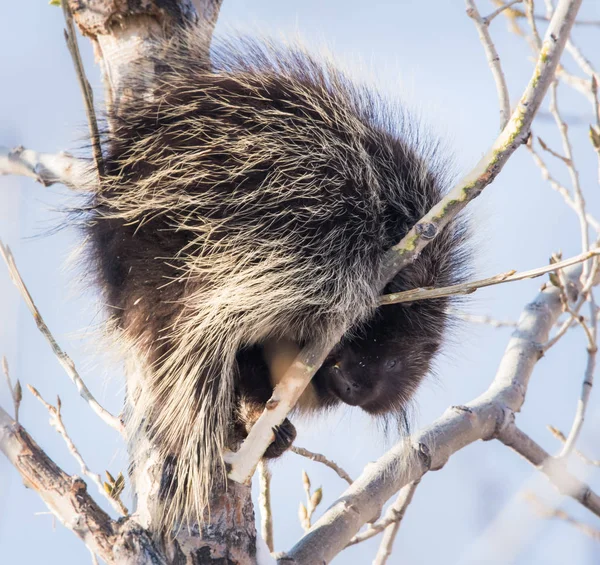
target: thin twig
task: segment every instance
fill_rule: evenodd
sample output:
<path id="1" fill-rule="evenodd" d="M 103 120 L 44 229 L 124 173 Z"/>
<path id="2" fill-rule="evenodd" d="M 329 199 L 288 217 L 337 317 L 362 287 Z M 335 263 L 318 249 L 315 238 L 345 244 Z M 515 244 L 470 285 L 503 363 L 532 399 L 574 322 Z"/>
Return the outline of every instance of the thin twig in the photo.
<path id="1" fill-rule="evenodd" d="M 505 10 L 512 7 L 514 5 L 523 1 L 524 0 L 513 0 L 501 6 L 495 10 L 487 16 L 483 18 L 484 25 L 489 25 L 491 21 Z"/>
<path id="2" fill-rule="evenodd" d="M 574 449 L 573 452 L 585 463 L 589 465 L 594 466 L 600 467 L 600 460 L 594 460 L 587 457 L 584 453 L 577 449 Z M 547 428 L 552 434 L 556 438 L 563 443 L 566 442 L 566 436 L 558 429 L 552 426 L 548 425 Z"/>
<path id="3" fill-rule="evenodd" d="M 598 275 L 600 271 L 600 261 L 597 255 L 592 262 L 591 270 L 587 278 L 584 283 L 578 298 L 573 306 L 569 306 L 569 311 L 570 317 L 564 321 L 554 336 L 545 343 L 542 347 L 542 351 L 545 352 L 555 345 L 565 334 L 572 325 L 574 321 L 581 324 L 581 318 L 579 315 L 579 311 L 588 298 L 593 286 L 598 283 Z"/>
<path id="4" fill-rule="evenodd" d="M 84 68 L 79 49 L 70 6 L 68 0 L 63 0 L 61 3 L 66 25 L 64 32 L 65 39 L 75 68 L 79 85 L 83 96 L 87 119 L 92 143 L 93 153 L 99 182 L 105 172 L 97 120 L 94 107 L 93 92 L 89 82 L 86 77 Z"/>
<path id="5" fill-rule="evenodd" d="M 401 490 L 397 501 L 394 505 L 398 504 L 397 515 L 397 519 L 385 529 L 378 551 L 372 565 L 384 565 L 391 554 L 394 542 L 407 509 L 411 502 L 419 482 L 417 480 Z M 404 496 L 404 500 L 399 500 L 405 490 L 407 491 Z"/>
<path id="6" fill-rule="evenodd" d="M 259 505 L 261 517 L 261 534 L 270 552 L 274 553 L 274 543 L 273 520 L 271 504 L 271 473 L 266 462 L 264 460 L 259 463 L 258 471 L 259 481 Z"/>
<path id="7" fill-rule="evenodd" d="M 536 52 L 539 52 L 542 46 L 542 42 L 541 38 L 537 29 L 536 20 L 534 12 L 534 4 L 533 0 L 524 0 L 525 6 L 525 14 L 529 24 L 532 31 L 533 44 L 535 48 Z"/>
<path id="8" fill-rule="evenodd" d="M 499 284 L 518 281 L 537 277 L 575 264 L 584 262 L 593 257 L 600 255 L 600 247 L 568 259 L 542 267 L 518 273 L 513 270 L 484 279 L 438 288 L 418 288 L 391 294 L 381 295 L 379 304 L 386 305 L 459 295 L 470 294 L 479 289 Z"/>
<path id="9" fill-rule="evenodd" d="M 574 210 L 576 209 L 576 205 L 569 192 L 568 189 L 558 182 L 550 173 L 548 167 L 534 147 L 531 139 L 527 144 L 527 148 L 532 156 L 534 162 L 541 172 L 542 178 L 548 182 L 552 188 L 562 196 L 566 204 Z M 586 216 L 588 222 L 596 232 L 600 233 L 600 222 L 588 212 Z"/>
<path id="10" fill-rule="evenodd" d="M 125 516 L 128 516 L 128 511 L 121 500 L 118 496 L 113 497 L 107 493 L 100 475 L 91 471 L 88 467 L 84 460 L 68 433 L 63 421 L 61 411 L 62 404 L 60 399 L 57 395 L 57 404 L 54 406 L 45 401 L 39 392 L 35 387 L 28 385 L 28 388 L 32 395 L 40 401 L 48 411 L 50 416 L 50 423 L 64 440 L 70 452 L 79 465 L 83 474 L 91 479 L 98 488 L 99 492 L 106 498 L 116 511 Z"/>
<path id="11" fill-rule="evenodd" d="M 526 498 L 532 505 L 537 513 L 542 517 L 548 519 L 558 519 L 570 524 L 586 535 L 597 541 L 600 541 L 600 530 L 597 529 L 576 519 L 563 510 L 556 508 L 551 508 L 542 503 L 539 498 L 530 493 L 527 493 Z"/>
<path id="12" fill-rule="evenodd" d="M 337 464 L 321 454 L 312 452 L 301 447 L 293 446 L 289 449 L 294 453 L 298 455 L 323 464 L 335 471 L 341 479 L 345 480 L 348 484 L 352 484 L 353 481 L 346 471 Z"/>
<path id="13" fill-rule="evenodd" d="M 22 388 L 19 380 L 16 381 L 14 389 L 11 381 L 9 368 L 7 359 L 4 355 L 2 358 L 2 369 L 5 376 L 11 397 L 13 402 L 14 412 L 14 418 L 17 423 L 19 422 L 19 410 L 22 399 Z"/>
<path id="14" fill-rule="evenodd" d="M 568 127 L 562 118 L 558 109 L 557 92 L 557 83 L 555 80 L 550 87 L 550 102 L 549 109 L 554 118 L 560 133 L 566 160 L 567 168 L 570 176 L 573 189 L 573 197 L 575 205 L 575 210 L 578 216 L 580 224 L 582 253 L 590 249 L 589 238 L 589 225 L 587 221 L 585 206 L 585 200 L 581 186 L 578 172 L 575 166 L 571 142 L 568 133 Z M 583 267 L 584 276 L 586 276 L 589 270 L 589 266 L 588 262 L 584 262 Z"/>
<path id="15" fill-rule="evenodd" d="M 583 319 L 578 319 L 583 328 L 587 338 L 588 343 L 587 348 L 587 362 L 575 416 L 570 431 L 560 455 L 562 457 L 567 457 L 574 448 L 583 426 L 588 405 L 593 385 L 594 375 L 598 348 L 597 344 L 598 312 L 593 296 L 593 292 L 591 290 L 589 295 L 590 309 L 590 322 L 589 326 Z"/>
<path id="16" fill-rule="evenodd" d="M 591 80 L 592 103 L 593 103 L 596 122 L 595 126 L 591 124 L 589 130 L 590 140 L 596 152 L 598 161 L 598 182 L 600 185 L 600 102 L 598 94 L 598 84 L 599 80 L 594 75 Z"/>
<path id="17" fill-rule="evenodd" d="M 488 325 L 495 328 L 513 328 L 517 326 L 517 321 L 508 321 L 498 320 L 487 315 L 474 315 L 452 309 L 448 311 L 450 315 L 466 322 L 478 324 Z"/>
<path id="18" fill-rule="evenodd" d="M 600 27 L 600 20 L 579 19 L 579 18 L 574 21 L 574 26 L 589 26 Z M 526 14 L 521 10 L 517 8 L 511 8 L 510 12 L 513 12 L 510 14 L 512 18 L 526 18 Z M 534 19 L 537 21 L 542 21 L 547 22 L 552 18 L 546 15 L 538 14 L 534 14 Z M 509 7 L 509 3 L 505 3 L 500 0 L 494 0 L 494 3 L 500 6 L 500 11 L 504 11 L 505 9 Z M 510 3 L 512 6 L 513 2 Z"/>
<path id="19" fill-rule="evenodd" d="M 593 65 L 582 53 L 578 47 L 574 44 L 571 38 L 567 42 L 565 48 L 573 58 L 583 72 L 589 76 L 590 78 L 594 77 L 598 80 L 600 80 L 600 77 L 595 69 Z"/>
<path id="20" fill-rule="evenodd" d="M 543 141 L 541 137 L 537 137 L 539 143 L 542 148 L 542 149 L 561 161 L 568 166 L 572 165 L 570 164 L 572 163 L 568 159 L 551 148 Z"/>
<path id="21" fill-rule="evenodd" d="M 29 292 L 19 272 L 10 249 L 0 240 L 0 252 L 8 268 L 12 281 L 17 287 L 36 323 L 38 328 L 50 345 L 57 358 L 71 380 L 75 385 L 80 395 L 88 404 L 93 411 L 106 423 L 120 433 L 124 435 L 124 428 L 122 422 L 101 406 L 93 396 L 79 375 L 72 360 L 60 347 L 44 321 Z"/>
<path id="22" fill-rule="evenodd" d="M 554 458 L 521 430 L 513 422 L 508 424 L 498 433 L 498 439 L 503 443 L 518 453 L 545 474 L 553 485 L 558 489 L 561 494 L 572 497 L 597 516 L 600 516 L 600 497 L 588 485 L 577 478 L 568 471 L 565 460 L 561 458 Z"/>
<path id="23" fill-rule="evenodd" d="M 506 81 L 498 54 L 489 31 L 489 20 L 487 21 L 482 18 L 477 8 L 474 0 L 465 0 L 467 7 L 466 13 L 474 22 L 487 58 L 488 64 L 492 73 L 495 82 L 500 109 L 500 130 L 504 129 L 510 117 L 510 101 Z"/>
<path id="24" fill-rule="evenodd" d="M 389 526 L 393 524 L 399 526 L 404 516 L 406 511 L 412 500 L 415 491 L 420 481 L 420 479 L 410 483 L 401 489 L 396 500 L 388 509 L 383 517 L 375 523 L 370 525 L 367 530 L 356 535 L 349 541 L 346 547 L 360 543 L 369 539 L 377 535 L 383 531 Z"/>

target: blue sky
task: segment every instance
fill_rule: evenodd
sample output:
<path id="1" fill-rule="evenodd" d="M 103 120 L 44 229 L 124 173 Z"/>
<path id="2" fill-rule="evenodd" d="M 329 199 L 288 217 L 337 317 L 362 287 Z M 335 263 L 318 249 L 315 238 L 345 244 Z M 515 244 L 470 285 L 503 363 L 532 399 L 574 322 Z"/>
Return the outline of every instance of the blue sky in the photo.
<path id="1" fill-rule="evenodd" d="M 472 22 L 466 17 L 464 3 L 458 0 L 345 2 L 340 0 L 292 2 L 225 0 L 216 32 L 236 29 L 290 39 L 297 35 L 313 50 L 325 49 L 357 78 L 375 84 L 388 98 L 399 100 L 420 116 L 431 136 L 442 139 L 454 157 L 456 174 L 467 172 L 489 147 L 498 130 L 498 108 L 494 84 Z M 600 561 L 600 546 L 565 523 L 537 519 L 521 493 L 532 490 L 600 529 L 599 520 L 569 501 L 561 501 L 527 462 L 497 443 L 478 443 L 455 455 L 443 470 L 424 477 L 401 528 L 390 563 L 592 564 Z M 74 360 L 92 391 L 115 414 L 122 403 L 123 380 L 119 365 L 95 350 L 94 328 L 99 319 L 94 292 L 74 281 L 78 277 L 67 261 L 78 241 L 78 233 L 68 228 L 48 236 L 47 231 L 65 221 L 60 212 L 72 198 L 63 187 L 43 188 L 27 179 L 0 177 L 0 237 L 11 246 L 22 273 L 49 327 Z M 62 35 L 62 12 L 43 1 L 6 2 L 0 22 L 0 145 L 22 145 L 44 151 L 77 150 L 84 144 L 86 128 L 82 102 Z M 543 266 L 553 251 L 562 250 L 566 257 L 579 253 L 579 230 L 576 217 L 544 182 L 526 150 L 520 148 L 497 179 L 471 207 L 479 276 Z M 14 377 L 37 387 L 49 402 L 61 395 L 64 421 L 90 467 L 98 472 L 126 470 L 126 455 L 121 441 L 84 404 L 54 358 L 0 264 L 0 354 L 6 354 Z M 16 472 L 0 457 L 0 563 L 68 565 L 88 562 L 90 556 L 81 541 L 51 518 L 35 493 L 24 488 Z M 493 377 L 511 330 L 466 324 L 455 331 L 433 377 L 422 386 L 414 410 L 413 427 L 425 425 L 451 405 L 467 402 L 485 389 Z M 556 451 L 557 443 L 545 429 L 548 423 L 567 431 L 574 413 L 585 361 L 585 342 L 578 328 L 538 363 L 532 379 L 528 399 L 517 423 L 549 451 Z M 376 459 L 388 444 L 376 425 L 356 411 L 346 409 L 327 418 L 300 424 L 297 445 L 328 454 L 356 478 L 366 462 Z M 286 550 L 302 534 L 296 510 L 303 499 L 301 469 L 306 469 L 314 485 L 324 486 L 323 510 L 345 487 L 330 470 L 290 454 L 273 464 L 273 480 L 276 550 Z M 586 136 L 592 118 L 590 107 L 582 97 L 561 88 L 560 105 L 571 124 L 574 148 L 589 209 L 600 216 L 596 161 Z M 541 283 L 536 279 L 479 291 L 467 303 L 470 313 L 515 320 Z M 531 62 L 524 41 L 509 33 L 500 17 L 491 28 L 505 68 L 512 102 L 516 100 L 531 75 Z M 79 469 L 50 425 L 44 408 L 26 392 L 20 418 L 30 433 L 67 472 L 78 474 Z M 580 444 L 593 457 L 600 457 L 598 401 L 594 395 Z M 378 538 L 343 553 L 335 563 L 370 563 L 378 547 Z M 578 28 L 578 44 L 599 67 L 598 28 Z M 544 110 L 533 131 L 554 147 L 561 146 L 553 125 Z M 82 41 L 89 79 L 101 98 L 101 81 L 88 44 Z M 581 17 L 600 20 L 600 4 L 585 1 Z M 600 490 L 600 479 L 574 462 L 573 467 Z M 555 175 L 568 184 L 568 172 L 551 161 Z M 0 384 L 0 404 L 11 407 L 5 387 Z M 483 14 L 492 10 L 490 2 L 478 2 Z"/>

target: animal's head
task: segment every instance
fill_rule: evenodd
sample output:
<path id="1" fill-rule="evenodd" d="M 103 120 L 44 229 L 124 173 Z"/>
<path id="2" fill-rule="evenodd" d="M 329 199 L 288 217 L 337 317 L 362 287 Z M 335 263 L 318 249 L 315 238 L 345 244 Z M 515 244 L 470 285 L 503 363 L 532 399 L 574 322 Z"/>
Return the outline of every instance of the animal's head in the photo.
<path id="1" fill-rule="evenodd" d="M 445 324 L 445 303 L 439 301 L 428 303 L 415 303 L 409 306 L 393 305 L 380 307 L 372 320 L 365 324 L 351 337 L 347 337 L 334 349 L 313 379 L 315 390 L 324 404 L 334 405 L 340 401 L 353 406 L 358 406 L 367 412 L 376 415 L 401 413 L 430 369 L 432 359 L 441 346 L 443 328 Z"/>

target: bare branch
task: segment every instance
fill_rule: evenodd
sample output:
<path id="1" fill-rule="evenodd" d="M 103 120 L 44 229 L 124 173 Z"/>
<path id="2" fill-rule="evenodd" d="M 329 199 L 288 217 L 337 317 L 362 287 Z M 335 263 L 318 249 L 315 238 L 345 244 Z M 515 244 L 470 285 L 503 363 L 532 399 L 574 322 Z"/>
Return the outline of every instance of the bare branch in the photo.
<path id="1" fill-rule="evenodd" d="M 517 326 L 517 321 L 510 321 L 498 320 L 486 315 L 474 315 L 452 309 L 449 312 L 450 315 L 466 322 L 478 324 L 488 325 L 495 328 L 513 328 Z"/>
<path id="2" fill-rule="evenodd" d="M 536 21 L 534 13 L 534 4 L 533 0 L 524 0 L 526 17 L 532 31 L 533 44 L 535 49 L 536 53 L 540 51 L 542 46 L 542 42 L 541 38 L 537 29 Z"/>
<path id="3" fill-rule="evenodd" d="M 72 58 L 80 88 L 83 96 L 95 163 L 98 182 L 104 175 L 104 165 L 100 141 L 100 137 L 97 120 L 94 108 L 93 91 L 85 75 L 85 72 L 78 45 L 70 6 L 68 1 L 66 0 L 61 2 L 66 25 L 64 33 L 67 46 Z"/>
<path id="4" fill-rule="evenodd" d="M 169 561 L 158 550 L 149 533 L 128 517 L 115 522 L 100 508 L 87 492 L 86 483 L 78 477 L 71 477 L 56 465 L 34 441 L 21 426 L 17 423 L 0 407 L 0 449 L 20 474 L 26 486 L 36 491 L 54 516 L 67 528 L 74 532 L 85 544 L 88 549 L 110 565 L 168 565 Z"/>
<path id="5" fill-rule="evenodd" d="M 2 358 L 2 367 L 7 383 L 8 388 L 13 402 L 14 412 L 14 417 L 16 422 L 19 423 L 19 410 L 22 399 L 22 388 L 19 380 L 17 380 L 15 385 L 13 388 L 12 382 L 10 376 L 9 368 L 7 360 L 4 355 Z"/>
<path id="6" fill-rule="evenodd" d="M 548 507 L 532 494 L 527 494 L 526 498 L 533 506 L 535 510 L 542 518 L 551 519 L 558 519 L 563 521 L 572 525 L 586 535 L 597 541 L 600 541 L 600 530 L 592 527 L 574 518 L 566 512 L 560 509 Z"/>
<path id="7" fill-rule="evenodd" d="M 270 552 L 274 553 L 274 544 L 273 519 L 271 505 L 271 473 L 266 462 L 262 460 L 259 465 L 258 471 L 259 479 L 259 505 L 261 517 L 261 534 Z"/>
<path id="8" fill-rule="evenodd" d="M 70 437 L 63 422 L 61 411 L 61 402 L 59 397 L 57 397 L 57 405 L 53 406 L 46 402 L 38 391 L 33 386 L 28 385 L 30 392 L 43 404 L 50 414 L 50 423 L 63 438 L 70 452 L 80 466 L 82 474 L 90 478 L 96 485 L 100 493 L 106 498 L 116 511 L 122 515 L 128 515 L 128 511 L 119 497 L 109 496 L 104 487 L 101 476 L 91 471 L 88 467 L 83 458 Z"/>
<path id="9" fill-rule="evenodd" d="M 0 449 L 17 469 L 28 487 L 36 491 L 48 507 L 61 523 L 81 538 L 89 549 L 109 563 L 113 563 L 113 546 L 115 542 L 115 524 L 87 493 L 85 484 L 79 477 L 70 477 L 53 462 L 23 429 L 0 406 Z"/>
<path id="10" fill-rule="evenodd" d="M 553 116 L 560 133 L 565 154 L 567 167 L 573 188 L 573 197 L 575 205 L 575 210 L 579 219 L 581 231 L 581 244 L 583 253 L 590 249 L 589 237 L 589 226 L 587 220 L 585 206 L 585 201 L 581 187 L 578 171 L 575 167 L 572 147 L 568 133 L 568 127 L 560 115 L 557 99 L 557 83 L 555 82 L 551 85 L 550 92 L 550 112 Z M 584 263 L 583 268 L 584 276 L 588 274 L 589 265 Z"/>
<path id="11" fill-rule="evenodd" d="M 524 309 L 516 329 L 508 343 L 494 380 L 486 392 L 466 405 L 451 407 L 428 427 L 392 448 L 375 463 L 369 466 L 314 525 L 308 533 L 288 552 L 285 563 L 315 563 L 329 560 L 339 552 L 358 530 L 366 518 L 377 514 L 384 503 L 396 492 L 409 483 L 419 479 L 428 469 L 441 469 L 452 454 L 477 440 L 496 438 L 500 430 L 512 422 L 512 415 L 522 407 L 531 374 L 541 354 L 540 344 L 545 342 L 549 333 L 562 312 L 561 290 L 553 285 L 546 285 L 536 298 Z M 582 289 L 581 266 L 575 265 L 566 269 L 565 276 L 575 290 Z"/>
<path id="12" fill-rule="evenodd" d="M 407 485 L 401 489 L 395 502 L 387 510 L 384 517 L 368 527 L 366 531 L 360 533 L 355 536 L 348 542 L 347 547 L 353 545 L 360 543 L 377 535 L 390 526 L 399 527 L 407 508 L 411 502 L 415 491 L 420 481 L 418 480 Z"/>
<path id="13" fill-rule="evenodd" d="M 585 26 L 600 27 L 600 20 L 593 20 L 583 19 L 577 18 L 574 23 L 575 26 Z M 511 17 L 522 18 L 526 18 L 526 14 L 521 10 L 517 8 L 511 8 Z M 514 2 L 505 3 L 500 0 L 494 0 L 494 3 L 500 5 L 499 11 L 501 12 L 510 7 Z M 535 20 L 547 22 L 550 21 L 551 17 L 546 15 L 538 14 L 534 14 Z"/>
<path id="14" fill-rule="evenodd" d="M 483 18 L 484 25 L 489 25 L 491 21 L 505 10 L 513 6 L 518 3 L 520 3 L 524 0 L 513 0 L 501 6 L 487 16 Z"/>
<path id="15" fill-rule="evenodd" d="M 523 432 L 512 421 L 499 432 L 498 439 L 503 443 L 518 453 L 547 476 L 551 483 L 564 495 L 570 496 L 600 518 L 600 496 L 593 492 L 589 486 L 578 479 L 568 472 L 564 459 L 552 457 L 540 446 Z"/>
<path id="16" fill-rule="evenodd" d="M 91 189 L 94 184 L 93 174 L 90 174 L 90 166 L 88 162 L 63 152 L 55 154 L 40 153 L 20 147 L 9 149 L 0 145 L 0 175 L 15 175 L 31 177 L 46 187 L 56 183 L 61 183 L 72 189 L 81 190 Z"/>
<path id="17" fill-rule="evenodd" d="M 474 0 L 466 0 L 467 14 L 474 22 L 487 58 L 489 66 L 495 81 L 500 108 L 500 130 L 503 130 L 507 123 L 510 116 L 510 101 L 506 81 L 498 54 L 489 31 L 489 19 L 482 18 L 477 8 Z M 497 15 L 496 11 L 491 17 Z M 500 10 L 506 9 L 503 6 Z"/>
<path id="18" fill-rule="evenodd" d="M 549 153 L 561 161 L 568 166 L 570 166 L 571 162 L 567 158 L 555 151 L 551 148 L 538 136 L 538 141 L 543 150 Z"/>
<path id="19" fill-rule="evenodd" d="M 321 463 L 335 471 L 341 479 L 345 480 L 349 484 L 351 485 L 353 481 L 347 473 L 338 465 L 321 454 L 312 452 L 301 447 L 293 446 L 289 449 L 294 453 L 307 458 L 313 461 Z"/>
<path id="20" fill-rule="evenodd" d="M 572 39 L 570 38 L 566 45 L 566 49 L 573 58 L 583 72 L 587 74 L 590 77 L 594 77 L 598 80 L 600 80 L 600 77 L 590 61 L 583 55 L 578 47 L 574 44 Z"/>
<path id="21" fill-rule="evenodd" d="M 575 416 L 572 426 L 561 453 L 561 457 L 567 457 L 574 448 L 584 423 L 585 415 L 588 406 L 592 388 L 598 348 L 597 343 L 598 315 L 598 310 L 595 303 L 592 292 L 590 292 L 590 326 L 588 327 L 584 319 L 579 320 L 585 331 L 588 340 L 587 353 L 587 362 Z"/>
<path id="22" fill-rule="evenodd" d="M 544 180 L 548 181 L 551 187 L 562 196 L 566 204 L 574 210 L 576 209 L 576 205 L 571 196 L 567 188 L 560 184 L 550 173 L 546 164 L 534 148 L 531 139 L 526 146 L 532 156 L 535 163 L 541 171 L 542 177 Z M 588 213 L 586 215 L 587 221 L 597 233 L 600 233 L 600 222 Z"/>
<path id="23" fill-rule="evenodd" d="M 10 249 L 0 241 L 0 252 L 8 268 L 12 280 L 18 289 L 33 317 L 40 331 L 44 336 L 50 345 L 57 358 L 71 380 L 75 385 L 80 395 L 88 404 L 93 411 L 106 423 L 123 435 L 124 431 L 122 422 L 117 418 L 111 414 L 98 403 L 89 390 L 79 375 L 72 360 L 59 346 L 43 319 L 32 298 L 19 272 Z"/>
<path id="24" fill-rule="evenodd" d="M 380 296 L 380 305 L 386 305 L 459 295 L 470 294 L 481 288 L 538 277 L 551 272 L 586 261 L 591 258 L 600 255 L 600 248 L 596 248 L 569 259 L 520 273 L 513 271 L 499 274 L 489 278 L 438 288 L 419 288 Z"/>
<path id="25" fill-rule="evenodd" d="M 545 352 L 555 345 L 564 335 L 574 322 L 582 324 L 582 319 L 579 315 L 579 311 L 587 299 L 592 287 L 597 284 L 599 284 L 598 277 L 600 270 L 600 262 L 597 257 L 594 257 L 591 271 L 581 290 L 575 303 L 573 306 L 568 305 L 568 301 L 563 301 L 563 307 L 568 306 L 568 310 L 570 317 L 563 322 L 559 329 L 553 337 L 543 344 L 542 349 Z M 585 331 L 588 326 L 583 325 Z M 593 305 L 593 296 L 590 301 Z"/>
<path id="26" fill-rule="evenodd" d="M 539 54 L 539 46 L 540 42 L 535 21 L 549 21 L 551 16 L 541 16 L 531 12 L 527 14 L 523 11 L 515 8 L 506 9 L 506 6 L 502 2 L 495 0 L 496 4 L 500 5 L 504 14 L 509 22 L 509 30 L 518 35 L 524 37 L 537 57 Z M 559 64 L 556 70 L 556 76 L 564 82 L 586 97 L 590 101 L 594 100 L 589 90 L 589 86 L 586 80 L 567 71 L 563 66 Z M 519 26 L 517 20 L 520 18 L 528 19 L 532 32 L 532 36 L 527 36 Z M 583 21 L 576 20 L 573 25 L 583 24 Z"/>
<path id="27" fill-rule="evenodd" d="M 397 504 L 397 520 L 387 527 L 383 534 L 382 540 L 374 561 L 372 565 L 384 565 L 391 554 L 394 541 L 400 527 L 403 518 L 408 507 L 412 501 L 418 482 L 415 482 L 402 489 L 394 506 Z"/>
<path id="28" fill-rule="evenodd" d="M 585 463 L 594 466 L 600 467 L 600 460 L 593 460 L 589 458 L 578 449 L 574 449 L 573 452 Z M 552 426 L 546 426 L 552 434 L 563 443 L 566 442 L 566 437 L 561 431 L 556 428 Z"/>

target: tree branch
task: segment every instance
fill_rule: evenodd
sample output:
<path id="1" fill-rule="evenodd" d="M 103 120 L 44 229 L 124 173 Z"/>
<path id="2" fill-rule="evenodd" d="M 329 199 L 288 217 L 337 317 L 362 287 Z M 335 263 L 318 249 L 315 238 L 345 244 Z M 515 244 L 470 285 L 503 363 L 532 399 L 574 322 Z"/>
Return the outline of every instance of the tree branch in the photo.
<path id="1" fill-rule="evenodd" d="M 0 407 L 0 449 L 17 469 L 27 486 L 37 492 L 48 507 L 64 526 L 71 530 L 81 539 L 91 551 L 98 555 L 108 563 L 113 563 L 113 546 L 115 542 L 115 524 L 87 493 L 85 482 L 79 478 L 69 476 L 56 465 L 32 439 L 22 427 L 18 424 Z"/>
<path id="2" fill-rule="evenodd" d="M 53 406 L 46 402 L 36 388 L 28 384 L 28 387 L 33 396 L 37 398 L 47 410 L 50 416 L 50 423 L 64 440 L 69 451 L 80 466 L 82 474 L 86 476 L 93 481 L 96 485 L 101 495 L 105 497 L 114 509 L 121 515 L 127 515 L 128 511 L 118 495 L 109 495 L 105 489 L 100 475 L 91 471 L 84 460 L 67 431 L 63 421 L 61 409 L 62 405 L 60 397 L 57 397 L 57 405 Z"/>
<path id="3" fill-rule="evenodd" d="M 600 255 L 600 248 L 596 248 L 571 258 L 542 267 L 519 273 L 511 271 L 480 280 L 445 287 L 433 288 L 418 288 L 391 294 L 381 295 L 380 304 L 385 305 L 417 301 L 422 300 L 460 295 L 470 294 L 479 289 L 499 284 L 534 278 L 586 261 L 593 257 Z"/>
<path id="4" fill-rule="evenodd" d="M 322 463 L 336 472 L 340 478 L 344 480 L 351 485 L 353 481 L 347 473 L 337 464 L 321 454 L 312 452 L 303 448 L 295 446 L 291 446 L 290 451 L 300 456 L 305 457 L 313 461 Z"/>
<path id="5" fill-rule="evenodd" d="M 67 46 L 72 58 L 78 81 L 83 97 L 96 168 L 96 173 L 98 182 L 104 175 L 104 165 L 102 152 L 100 142 L 100 137 L 94 105 L 93 92 L 91 87 L 85 75 L 84 68 L 79 49 L 72 16 L 70 5 L 68 1 L 61 1 L 66 27 L 64 33 Z"/>
<path id="6" fill-rule="evenodd" d="M 497 436 L 500 441 L 518 453 L 547 476 L 551 483 L 564 495 L 570 496 L 596 515 L 600 517 L 600 496 L 593 492 L 589 486 L 578 479 L 568 472 L 564 460 L 550 456 L 545 450 L 523 432 L 512 421 L 503 428 Z"/>
<path id="7" fill-rule="evenodd" d="M 503 130 L 507 123 L 510 116 L 510 103 L 507 85 L 499 57 L 489 31 L 489 22 L 500 12 L 509 6 L 502 7 L 485 19 L 481 17 L 474 0 L 466 0 L 467 10 L 467 14 L 474 22 L 486 55 L 489 66 L 495 82 L 500 108 L 500 130 Z"/>
<path id="8" fill-rule="evenodd" d="M 273 553 L 274 547 L 273 518 L 271 504 L 271 473 L 266 462 L 263 460 L 259 465 L 259 503 L 261 518 L 261 534 L 270 552 Z"/>
<path id="9" fill-rule="evenodd" d="M 395 520 L 385 529 L 379 548 L 372 565 L 384 565 L 391 554 L 394 541 L 406 512 L 407 509 L 411 502 L 419 482 L 414 482 L 402 489 L 399 493 L 398 498 L 392 507 Z"/>
<path id="10" fill-rule="evenodd" d="M 87 387 L 77 371 L 73 362 L 69 356 L 61 349 L 42 317 L 19 272 L 10 249 L 0 240 L 0 254 L 3 258 L 8 268 L 12 280 L 22 296 L 40 331 L 44 336 L 50 345 L 59 362 L 71 380 L 75 385 L 80 395 L 88 404 L 93 411 L 108 425 L 123 435 L 124 429 L 122 421 L 111 414 L 99 404 Z"/>
<path id="11" fill-rule="evenodd" d="M 314 525 L 310 531 L 296 544 L 281 562 L 302 564 L 328 562 L 339 552 L 369 517 L 377 515 L 381 507 L 392 495 L 410 482 L 418 480 L 426 471 L 441 469 L 452 454 L 475 441 L 494 439 L 507 426 L 512 423 L 513 414 L 519 411 L 524 401 L 531 374 L 542 353 L 540 344 L 544 343 L 562 311 L 561 291 L 558 287 L 551 285 L 546 286 L 531 303 L 527 305 L 508 344 L 494 380 L 486 392 L 466 405 L 451 407 L 428 427 L 392 448 L 358 478 Z M 581 265 L 575 265 L 565 270 L 565 277 L 577 292 L 582 290 Z"/>
<path id="12" fill-rule="evenodd" d="M 61 183 L 69 188 L 77 190 L 90 190 L 94 185 L 95 181 L 93 171 L 88 161 L 76 158 L 69 154 L 64 152 L 56 154 L 41 153 L 21 147 L 10 149 L 6 147 L 0 146 L 0 175 L 13 175 L 26 176 L 32 178 L 46 187 L 56 183 Z"/>

